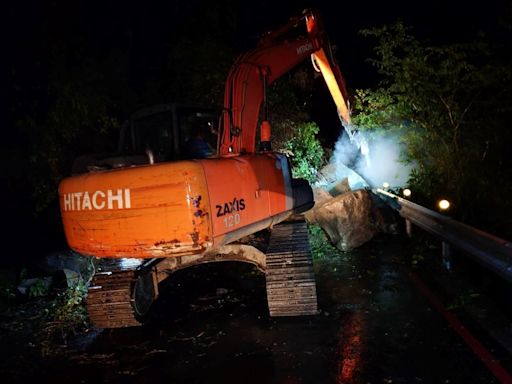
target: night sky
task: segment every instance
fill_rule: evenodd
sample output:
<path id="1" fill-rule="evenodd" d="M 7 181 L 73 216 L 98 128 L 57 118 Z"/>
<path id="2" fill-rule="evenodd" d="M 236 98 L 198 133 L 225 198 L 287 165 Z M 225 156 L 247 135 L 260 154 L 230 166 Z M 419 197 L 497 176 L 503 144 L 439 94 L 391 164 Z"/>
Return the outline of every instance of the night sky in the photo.
<path id="1" fill-rule="evenodd" d="M 137 49 L 141 66 L 154 66 L 163 57 L 165 47 L 162 43 L 188 25 L 196 24 L 198 14 L 217 11 L 222 3 L 229 12 L 219 12 L 220 22 L 237 19 L 236 35 L 231 37 L 235 46 L 240 52 L 253 46 L 261 34 L 280 25 L 306 7 L 317 7 L 323 16 L 332 42 L 337 46 L 340 63 L 350 84 L 366 86 L 365 78 L 368 74 L 364 61 L 371 53 L 365 40 L 356 33 L 361 29 L 401 20 L 414 27 L 416 36 L 439 42 L 450 42 L 474 39 L 480 30 L 493 31 L 501 20 L 512 17 L 511 0 L 492 0 L 483 2 L 453 1 L 435 1 L 418 2 L 402 0 L 388 1 L 335 1 L 331 0 L 295 1 L 264 0 L 251 2 L 200 0 L 189 0 L 184 2 L 168 1 L 72 1 L 56 0 L 50 1 L 22 0 L 9 3 L 3 24 L 5 41 L 4 48 L 10 53 L 7 57 L 7 62 L 11 69 L 34 65 L 33 59 L 43 56 L 41 51 L 48 47 L 51 39 L 59 36 L 76 36 L 84 46 L 91 46 L 95 54 L 104 54 L 112 49 L 123 48 L 129 34 Z"/>

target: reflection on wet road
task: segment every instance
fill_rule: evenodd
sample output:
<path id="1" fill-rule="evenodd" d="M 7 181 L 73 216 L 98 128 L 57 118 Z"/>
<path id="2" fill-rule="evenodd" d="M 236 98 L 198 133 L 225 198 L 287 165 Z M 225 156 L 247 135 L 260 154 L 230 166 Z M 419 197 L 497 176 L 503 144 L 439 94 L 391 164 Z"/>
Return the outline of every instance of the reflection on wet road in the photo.
<path id="1" fill-rule="evenodd" d="M 66 360 L 47 367 L 43 379 L 61 382 L 156 383 L 287 383 L 494 383 L 498 382 L 437 311 L 433 310 L 408 276 L 409 264 L 405 262 L 409 248 L 403 238 L 383 237 L 374 240 L 356 251 L 315 261 L 320 314 L 308 317 L 270 319 L 267 314 L 264 276 L 247 265 L 222 263 L 197 267 L 192 270 L 179 272 L 169 279 L 147 325 L 141 328 L 102 331 Z"/>

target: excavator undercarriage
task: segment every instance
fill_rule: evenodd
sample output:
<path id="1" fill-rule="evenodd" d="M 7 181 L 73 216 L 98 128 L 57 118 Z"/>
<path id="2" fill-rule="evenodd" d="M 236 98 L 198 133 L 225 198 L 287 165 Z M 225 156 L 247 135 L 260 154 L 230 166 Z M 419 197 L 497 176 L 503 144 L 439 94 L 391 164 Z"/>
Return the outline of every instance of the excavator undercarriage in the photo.
<path id="1" fill-rule="evenodd" d="M 89 287 L 86 303 L 91 322 L 101 328 L 121 328 L 141 325 L 152 303 L 158 296 L 158 284 L 177 270 L 204 263 L 219 261 L 236 261 L 252 263 L 266 275 L 266 281 L 268 308 L 271 316 L 287 316 L 314 315 L 318 313 L 314 272 L 306 222 L 302 221 L 287 221 L 274 226 L 270 231 L 270 240 L 265 253 L 250 244 L 230 244 L 216 251 L 201 255 L 149 260 L 134 259 L 123 266 L 124 259 L 103 259 Z"/>

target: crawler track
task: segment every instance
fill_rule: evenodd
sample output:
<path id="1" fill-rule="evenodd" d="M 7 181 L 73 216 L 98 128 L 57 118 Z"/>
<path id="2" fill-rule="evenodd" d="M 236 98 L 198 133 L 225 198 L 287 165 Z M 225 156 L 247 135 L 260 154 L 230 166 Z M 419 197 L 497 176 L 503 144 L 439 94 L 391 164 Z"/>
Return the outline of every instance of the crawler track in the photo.
<path id="1" fill-rule="evenodd" d="M 308 235 L 307 224 L 303 221 L 281 223 L 272 229 L 269 245 L 266 254 L 266 281 L 268 305 L 271 316 L 290 316 L 313 315 L 318 313 L 315 279 Z M 118 260 L 103 260 L 99 270 L 94 276 L 89 288 L 86 303 L 91 322 L 96 326 L 102 328 L 117 328 L 137 326 L 141 325 L 140 314 L 145 312 L 148 305 L 155 296 L 150 286 L 150 279 L 145 279 L 149 275 L 142 273 L 149 264 L 144 265 L 143 261 L 134 259 L 130 265 L 120 265 Z"/>
<path id="2" fill-rule="evenodd" d="M 271 316 L 290 316 L 313 315 L 318 313 L 315 279 L 310 246 L 309 242 L 307 224 L 303 221 L 297 222 L 288 222 L 277 225 L 272 230 L 269 246 L 267 250 L 267 262 L 266 281 L 268 305 Z"/>
<path id="3" fill-rule="evenodd" d="M 122 268 L 112 263 L 112 265 L 107 264 L 98 272 L 94 276 L 89 288 L 86 302 L 90 320 L 96 326 L 102 328 L 116 328 L 138 326 L 142 324 L 137 320 L 134 310 L 133 303 L 133 286 L 136 280 L 137 265 L 127 268 Z"/>

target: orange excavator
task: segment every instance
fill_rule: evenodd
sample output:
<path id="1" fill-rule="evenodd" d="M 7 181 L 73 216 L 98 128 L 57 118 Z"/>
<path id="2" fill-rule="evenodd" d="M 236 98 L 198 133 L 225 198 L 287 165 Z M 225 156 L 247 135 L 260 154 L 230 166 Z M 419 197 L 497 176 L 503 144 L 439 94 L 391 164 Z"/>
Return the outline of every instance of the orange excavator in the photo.
<path id="1" fill-rule="evenodd" d="M 86 302 L 91 321 L 98 327 L 111 328 L 140 325 L 158 294 L 159 283 L 176 270 L 203 263 L 222 261 L 237 261 L 253 263 L 266 274 L 268 307 L 271 316 L 287 316 L 310 315 L 318 312 L 314 277 L 306 222 L 291 218 L 315 205 L 311 188 L 304 180 L 292 179 L 288 157 L 271 151 L 271 131 L 267 117 L 266 92 L 274 81 L 305 60 L 311 58 L 315 69 L 321 72 L 336 105 L 340 117 L 345 123 L 350 121 L 347 95 L 343 79 L 317 12 L 313 10 L 306 10 L 282 27 L 263 36 L 256 48 L 242 55 L 236 60 L 227 77 L 223 111 L 219 120 L 217 154 L 207 158 L 154 162 L 86 173 L 64 179 L 59 186 L 60 208 L 67 241 L 70 247 L 80 254 L 101 259 L 89 287 Z M 265 251 L 240 240 L 265 229 L 271 233 Z"/>

